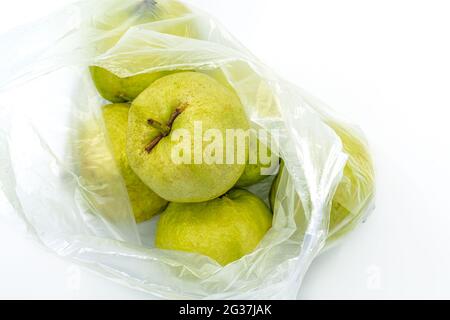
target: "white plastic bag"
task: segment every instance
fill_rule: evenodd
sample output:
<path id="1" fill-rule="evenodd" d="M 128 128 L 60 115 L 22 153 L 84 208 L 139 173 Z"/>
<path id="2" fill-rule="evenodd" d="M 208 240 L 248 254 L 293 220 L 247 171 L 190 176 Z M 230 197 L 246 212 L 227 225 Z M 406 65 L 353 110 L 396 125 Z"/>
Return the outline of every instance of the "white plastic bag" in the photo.
<path id="1" fill-rule="evenodd" d="M 167 299 L 295 299 L 303 277 L 313 259 L 324 247 L 327 239 L 331 201 L 343 176 L 348 157 L 342 143 L 342 132 L 354 138 L 364 149 L 365 143 L 359 131 L 331 113 L 328 109 L 297 87 L 281 79 L 244 48 L 215 21 L 206 14 L 192 8 L 174 17 L 169 15 L 157 21 L 147 22 L 139 18 L 144 7 L 149 13 L 158 5 L 169 11 L 176 2 L 166 0 L 104 0 L 80 2 L 41 21 L 6 34 L 0 38 L 1 49 L 0 96 L 0 186 L 13 207 L 43 244 L 59 255 L 92 269 L 111 279 Z M 119 172 L 99 190 L 90 188 L 80 173 L 77 151 L 79 125 L 92 120 L 100 131 L 94 142 L 101 148 L 107 147 L 99 108 L 104 102 L 97 93 L 87 70 L 91 64 L 104 67 L 122 77 L 162 70 L 197 70 L 208 73 L 232 86 L 239 96 L 255 129 L 278 130 L 280 155 L 286 165 L 280 176 L 272 227 L 255 252 L 233 263 L 223 267 L 206 257 L 194 254 L 157 250 L 153 244 L 154 228 L 158 217 L 137 227 L 132 214 L 125 187 Z M 346 230 L 361 220 L 372 209 L 373 189 L 373 172 L 369 164 L 366 173 L 353 166 L 354 174 L 361 180 L 348 182 L 348 200 L 360 204 L 351 216 L 340 223 L 339 230 Z M 267 201 L 272 178 L 252 189 Z M 101 163 L 109 168 L 115 168 L 112 155 L 106 155 Z"/>

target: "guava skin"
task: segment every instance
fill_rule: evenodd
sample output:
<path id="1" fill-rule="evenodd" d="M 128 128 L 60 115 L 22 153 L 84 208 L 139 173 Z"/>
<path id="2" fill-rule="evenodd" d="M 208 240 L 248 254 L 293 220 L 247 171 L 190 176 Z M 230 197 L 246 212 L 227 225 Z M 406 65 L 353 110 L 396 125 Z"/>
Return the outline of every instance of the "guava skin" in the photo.
<path id="1" fill-rule="evenodd" d="M 242 187 L 240 188 L 249 187 L 262 181 L 266 179 L 269 176 L 262 175 L 261 172 L 262 168 L 263 168 L 261 164 L 247 164 L 243 174 L 238 181 L 236 185 L 236 187 Z"/>
<path id="2" fill-rule="evenodd" d="M 89 179 L 93 181 L 104 182 L 110 181 L 107 175 L 111 175 L 111 179 L 115 179 L 113 173 L 116 169 L 107 164 L 111 161 L 104 161 L 110 157 L 104 154 L 112 151 L 116 165 L 120 172 L 124 180 L 136 222 L 140 223 L 148 220 L 158 213 L 165 209 L 167 202 L 152 191 L 137 177 L 129 166 L 126 154 L 126 139 L 128 120 L 129 104 L 111 104 L 103 107 L 103 117 L 109 144 L 110 150 L 94 150 L 89 147 L 88 141 L 96 138 L 101 135 L 100 129 L 92 130 L 84 134 L 86 144 L 82 150 L 81 158 L 82 174 L 85 179 Z"/>
<path id="3" fill-rule="evenodd" d="M 235 187 L 244 188 L 249 187 L 256 184 L 261 182 L 270 176 L 268 175 L 264 175 L 262 170 L 265 168 L 270 168 L 270 164 L 268 165 L 263 164 L 259 156 L 259 153 L 262 148 L 264 148 L 264 151 L 268 157 L 272 155 L 272 151 L 258 140 L 257 147 L 256 151 L 258 155 L 257 163 L 255 164 L 247 163 L 244 172 L 238 181 Z"/>
<path id="4" fill-rule="evenodd" d="M 117 43 L 129 29 L 137 25 L 181 17 L 191 12 L 184 4 L 177 1 L 168 0 L 159 2 L 152 0 L 143 0 L 134 5 L 126 6 L 126 10 L 120 8 L 103 16 L 97 20 L 93 21 L 96 28 L 101 31 L 102 39 L 96 43 L 99 53 L 103 53 L 115 46 Z M 166 71 L 148 73 L 122 78 L 117 76 L 113 73 L 106 69 L 98 66 L 91 66 L 90 69 L 91 76 L 98 91 L 103 98 L 113 103 L 124 103 L 132 101 L 154 81 L 171 73 Z M 184 34 L 185 30 L 182 25 L 170 31 L 174 33 Z"/>
<path id="5" fill-rule="evenodd" d="M 159 21 L 177 18 L 184 16 L 191 13 L 190 9 L 178 1 L 172 0 L 157 1 L 153 0 L 143 0 L 130 4 L 125 3 L 107 12 L 107 14 L 97 17 L 92 21 L 94 28 L 98 30 L 99 34 L 99 38 L 95 45 L 95 47 L 100 54 L 104 53 L 115 46 L 118 42 L 129 29 L 135 26 Z"/>
<path id="6" fill-rule="evenodd" d="M 326 240 L 330 243 L 342 237 L 352 230 L 361 219 L 367 204 L 372 198 L 374 193 L 374 171 L 371 157 L 365 143 L 338 124 L 330 124 L 341 139 L 344 151 L 348 156 L 348 160 L 344 170 L 343 177 L 337 188 L 332 201 L 330 215 L 328 239 Z M 300 199 L 296 196 L 295 203 L 296 220 L 299 227 L 304 229 L 307 223 L 303 208 Z M 269 198 L 273 211 L 275 208 L 275 203 L 282 172 L 284 167 L 284 163 L 282 163 L 279 174 L 273 183 Z"/>
<path id="7" fill-rule="evenodd" d="M 103 98 L 113 103 L 124 103 L 132 101 L 149 86 L 156 80 L 171 73 L 169 72 L 157 72 L 145 74 L 141 74 L 125 78 L 121 78 L 106 69 L 96 66 L 90 67 L 91 76 L 98 91 Z"/>
<path id="8" fill-rule="evenodd" d="M 235 189 L 223 196 L 205 203 L 187 204 L 171 203 L 163 213 L 158 223 L 156 235 L 156 247 L 160 249 L 182 251 L 205 255 L 216 261 L 223 266 L 233 262 L 254 251 L 272 225 L 272 215 L 269 209 L 260 198 L 247 191 L 239 189 Z"/>
<path id="9" fill-rule="evenodd" d="M 246 158 L 243 162 L 235 161 L 231 164 L 204 163 L 194 164 L 194 155 L 204 155 L 207 151 L 208 143 L 203 143 L 203 150 L 194 150 L 194 131 L 195 123 L 201 123 L 204 133 L 210 129 L 218 131 L 223 137 L 223 152 L 224 156 L 226 147 L 225 138 L 227 129 L 235 129 L 248 130 L 249 126 L 246 115 L 237 95 L 232 91 L 205 74 L 194 72 L 181 72 L 164 77 L 156 81 L 134 100 L 130 110 L 127 146 L 127 152 L 130 165 L 143 182 L 163 198 L 171 202 L 190 203 L 209 201 L 224 194 L 234 186 L 244 171 Z M 191 139 L 186 142 L 191 151 L 191 162 L 177 163 L 173 161 L 172 153 L 183 139 L 172 141 L 172 133 L 180 132 L 180 128 L 189 133 Z M 167 127 L 175 113 L 176 117 L 165 136 L 161 137 L 161 130 L 154 127 L 155 122 Z M 236 155 L 241 151 L 235 150 Z"/>

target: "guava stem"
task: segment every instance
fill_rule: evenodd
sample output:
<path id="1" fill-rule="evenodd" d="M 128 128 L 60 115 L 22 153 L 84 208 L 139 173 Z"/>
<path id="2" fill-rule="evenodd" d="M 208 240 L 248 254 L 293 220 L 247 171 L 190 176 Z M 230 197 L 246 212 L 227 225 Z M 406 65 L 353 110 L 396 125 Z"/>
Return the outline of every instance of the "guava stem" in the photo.
<path id="1" fill-rule="evenodd" d="M 146 146 L 145 150 L 147 153 L 151 153 L 151 152 L 156 146 L 165 136 L 161 134 L 154 139 Z"/>
<path id="2" fill-rule="evenodd" d="M 170 133 L 172 129 L 172 127 L 175 121 L 183 112 L 186 108 L 187 107 L 187 103 L 182 103 L 171 115 L 166 125 L 164 125 L 157 121 L 152 119 L 148 119 L 147 122 L 149 125 L 156 129 L 160 132 L 160 135 L 159 135 L 155 138 L 146 146 L 145 151 L 148 153 L 150 153 L 164 137 L 167 137 Z"/>
<path id="3" fill-rule="evenodd" d="M 183 103 L 174 111 L 169 119 L 168 123 L 167 124 L 170 129 L 172 128 L 174 122 L 177 118 L 178 116 L 182 114 L 185 109 L 186 109 L 187 105 L 186 103 Z"/>
<path id="4" fill-rule="evenodd" d="M 171 128 L 169 125 L 164 125 L 157 121 L 152 119 L 148 119 L 147 122 L 148 124 L 159 131 L 163 136 L 167 136 L 170 132 Z"/>

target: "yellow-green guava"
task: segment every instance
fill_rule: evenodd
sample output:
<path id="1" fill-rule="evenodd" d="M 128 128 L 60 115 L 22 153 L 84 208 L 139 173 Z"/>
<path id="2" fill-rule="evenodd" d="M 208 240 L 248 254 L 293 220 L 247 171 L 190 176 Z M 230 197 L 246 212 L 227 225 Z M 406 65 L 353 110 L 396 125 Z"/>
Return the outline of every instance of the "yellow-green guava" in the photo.
<path id="1" fill-rule="evenodd" d="M 328 240 L 329 243 L 341 237 L 351 231 L 361 219 L 367 207 L 374 195 L 374 172 L 372 160 L 365 142 L 345 128 L 337 124 L 330 124 L 342 141 L 344 151 L 348 156 L 348 160 L 344 170 L 342 179 L 338 185 L 332 201 L 330 214 Z M 297 195 L 295 208 L 296 220 L 300 228 L 306 228 L 307 220 L 300 199 Z M 275 203 L 282 172 L 284 167 L 283 162 L 278 176 L 274 181 L 270 195 L 271 208 L 275 209 Z"/>
<path id="2" fill-rule="evenodd" d="M 269 209 L 260 198 L 247 191 L 239 189 L 233 189 L 222 197 L 203 203 L 187 204 L 171 203 L 163 213 L 157 225 L 156 240 L 156 247 L 161 249 L 181 251 L 200 254 L 210 257 L 222 265 L 226 265 L 254 251 L 271 226 L 272 222 L 272 215 Z"/>
<path id="3" fill-rule="evenodd" d="M 240 144 L 237 139 L 227 139 L 227 132 L 246 132 L 249 128 L 247 118 L 239 99 L 235 93 L 205 74 L 194 72 L 181 72 L 161 78 L 155 82 L 134 100 L 130 109 L 127 148 L 127 152 L 130 165 L 143 182 L 164 199 L 173 202 L 190 203 L 208 201 L 223 195 L 234 186 L 244 171 L 247 153 L 246 143 Z M 233 151 L 233 156 L 227 157 L 229 149 Z"/>
<path id="4" fill-rule="evenodd" d="M 250 156 L 245 168 L 244 172 L 237 182 L 236 187 L 240 187 L 242 188 L 249 187 L 262 181 L 269 177 L 271 173 L 263 171 L 267 170 L 273 166 L 278 166 L 279 162 L 278 157 L 274 157 L 270 149 L 264 144 L 259 140 L 258 140 L 255 147 L 251 146 L 254 145 L 249 143 L 249 153 L 253 152 L 256 156 L 256 161 L 252 160 L 252 163 L 250 163 Z M 264 152 L 264 164 L 261 158 L 260 152 Z M 276 161 L 276 164 L 271 163 L 272 161 Z M 266 162 L 270 159 L 269 163 Z"/>
<path id="5" fill-rule="evenodd" d="M 101 138 L 102 133 L 101 129 L 93 123 L 84 127 L 82 134 L 80 153 L 80 164 L 82 177 L 92 186 L 99 184 L 103 184 L 114 185 L 115 173 L 118 169 L 125 183 L 132 209 L 137 223 L 144 222 L 163 210 L 167 206 L 167 202 L 152 191 L 137 177 L 129 166 L 126 154 L 126 140 L 128 121 L 128 114 L 130 106 L 127 104 L 113 104 L 102 107 L 103 116 L 107 137 L 110 145 L 106 147 L 102 147 L 95 141 Z M 115 161 L 110 160 L 111 154 L 111 150 Z"/>
<path id="6" fill-rule="evenodd" d="M 156 80 L 171 73 L 169 72 L 157 72 L 145 74 L 141 74 L 125 78 L 121 78 L 106 69 L 96 66 L 92 66 L 90 69 L 91 75 L 95 85 L 100 95 L 107 100 L 114 103 L 132 102 L 136 97 Z"/>
<path id="7" fill-rule="evenodd" d="M 103 34 L 102 38 L 97 44 L 99 52 L 103 52 L 114 46 L 122 37 L 127 30 L 132 27 L 137 25 L 169 19 L 177 18 L 191 12 L 185 5 L 177 1 L 171 0 L 153 1 L 155 0 L 143 0 L 131 5 L 125 9 L 121 8 L 97 18 L 94 22 L 96 27 Z M 165 71 L 140 74 L 133 76 L 121 78 L 108 70 L 98 66 L 91 66 L 90 70 L 92 78 L 97 89 L 101 96 L 112 103 L 120 103 L 133 101 L 138 95 L 157 79 L 162 77 L 170 73 Z M 185 33 L 185 28 L 183 24 L 178 23 L 175 27 L 168 28 L 170 32 L 181 33 Z M 129 61 L 133 61 L 132 56 Z"/>

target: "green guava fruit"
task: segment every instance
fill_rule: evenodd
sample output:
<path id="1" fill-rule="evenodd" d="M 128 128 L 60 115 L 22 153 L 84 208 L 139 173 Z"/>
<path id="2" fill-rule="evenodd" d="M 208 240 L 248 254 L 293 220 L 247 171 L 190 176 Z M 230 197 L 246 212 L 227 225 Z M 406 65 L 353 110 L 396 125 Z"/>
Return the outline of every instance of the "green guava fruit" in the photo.
<path id="1" fill-rule="evenodd" d="M 247 191 L 239 189 L 233 189 L 222 197 L 203 203 L 187 204 L 171 203 L 163 213 L 157 225 L 156 238 L 156 247 L 161 249 L 182 251 L 201 254 L 209 257 L 224 266 L 254 251 L 266 233 L 271 228 L 272 220 L 272 215 L 269 209 L 260 198 Z"/>
<path id="2" fill-rule="evenodd" d="M 245 188 L 261 182 L 267 178 L 274 173 L 264 172 L 264 168 L 268 171 L 274 165 L 278 166 L 279 162 L 279 159 L 274 157 L 270 149 L 259 140 L 258 140 L 254 147 L 253 144 L 249 144 L 249 154 L 254 154 L 253 155 L 253 160 L 250 160 L 251 156 L 249 155 L 249 159 L 246 165 L 244 172 L 237 182 L 236 187 Z M 264 162 L 261 156 L 261 152 L 265 153 L 264 154 Z M 276 159 L 276 164 L 271 163 Z M 266 161 L 270 161 L 269 163 Z"/>
<path id="3" fill-rule="evenodd" d="M 261 172 L 261 168 L 262 168 L 260 164 L 247 164 L 243 174 L 239 179 L 236 185 L 236 187 L 248 187 L 258 183 L 262 181 L 268 177 L 269 176 L 262 175 Z"/>
<path id="4" fill-rule="evenodd" d="M 129 28 L 136 25 L 174 18 L 181 16 L 190 12 L 189 8 L 179 1 L 173 0 L 140 0 L 112 8 L 107 12 L 100 16 L 96 16 L 93 23 L 96 28 L 106 31 L 113 30 L 117 28 Z"/>
<path id="5" fill-rule="evenodd" d="M 233 132 L 237 134 L 247 132 L 249 125 L 244 111 L 239 99 L 235 93 L 205 74 L 194 72 L 183 72 L 163 77 L 155 82 L 134 100 L 130 109 L 127 148 L 128 158 L 133 169 L 143 182 L 163 198 L 171 202 L 190 203 L 208 201 L 224 194 L 234 186 L 244 171 L 248 151 L 244 138 L 243 145 L 238 142 L 243 139 L 228 138 L 226 133 Z"/>
<path id="6" fill-rule="evenodd" d="M 113 7 L 103 14 L 94 17 L 92 21 L 93 27 L 97 30 L 99 35 L 95 45 L 98 53 L 103 53 L 115 46 L 117 43 L 129 29 L 135 26 L 165 20 L 181 17 L 192 12 L 189 8 L 180 2 L 175 0 L 141 0 L 136 1 Z"/>
<path id="7" fill-rule="evenodd" d="M 81 152 L 81 170 L 83 178 L 87 179 L 90 185 L 101 184 L 109 184 L 113 185 L 114 173 L 118 168 L 124 181 L 135 218 L 137 223 L 144 222 L 163 210 L 167 206 L 167 202 L 152 191 L 137 177 L 129 166 L 126 154 L 126 140 L 128 121 L 128 113 L 130 108 L 128 104 L 111 104 L 103 107 L 103 117 L 109 144 L 109 148 L 99 148 L 95 140 L 99 138 L 102 134 L 98 126 L 91 126 L 84 129 Z M 111 150 L 115 161 L 107 161 L 110 157 Z M 117 166 L 115 169 L 113 165 Z"/>
<path id="8" fill-rule="evenodd" d="M 119 8 L 114 12 L 110 12 L 104 16 L 98 18 L 95 22 L 96 27 L 103 33 L 103 39 L 97 43 L 100 52 L 106 51 L 115 45 L 129 28 L 141 24 L 179 17 L 190 12 L 188 8 L 183 4 L 177 1 L 167 0 L 162 1 L 146 0 L 142 0 L 131 6 L 126 9 Z M 171 73 L 166 71 L 139 74 L 134 76 L 121 78 L 104 68 L 97 66 L 91 66 L 90 70 L 92 78 L 97 89 L 101 96 L 112 103 L 120 103 L 129 102 L 133 100 L 154 81 Z M 190 25 L 188 29 L 185 23 L 179 22 L 159 27 L 159 32 L 172 33 L 182 36 L 187 36 L 195 32 Z M 133 64 L 133 57 L 129 59 Z"/>
<path id="9" fill-rule="evenodd" d="M 157 72 L 137 75 L 125 78 L 121 78 L 106 69 L 96 66 L 92 66 L 90 69 L 91 75 L 95 85 L 100 95 L 107 100 L 114 103 L 123 103 L 132 101 L 149 86 L 156 80 L 171 73 L 169 72 Z"/>
<path id="10" fill-rule="evenodd" d="M 340 138 L 343 144 L 343 150 L 348 156 L 348 160 L 344 170 L 342 179 L 338 185 L 332 201 L 330 215 L 328 239 L 328 243 L 340 238 L 352 230 L 361 219 L 374 194 L 374 172 L 372 160 L 365 142 L 340 125 L 336 124 L 330 124 Z M 296 220 L 299 227 L 305 229 L 307 221 L 300 199 L 297 195 L 295 201 Z M 276 198 L 280 181 L 284 166 L 283 162 L 278 176 L 274 181 L 269 198 L 273 210 L 275 208 Z"/>

